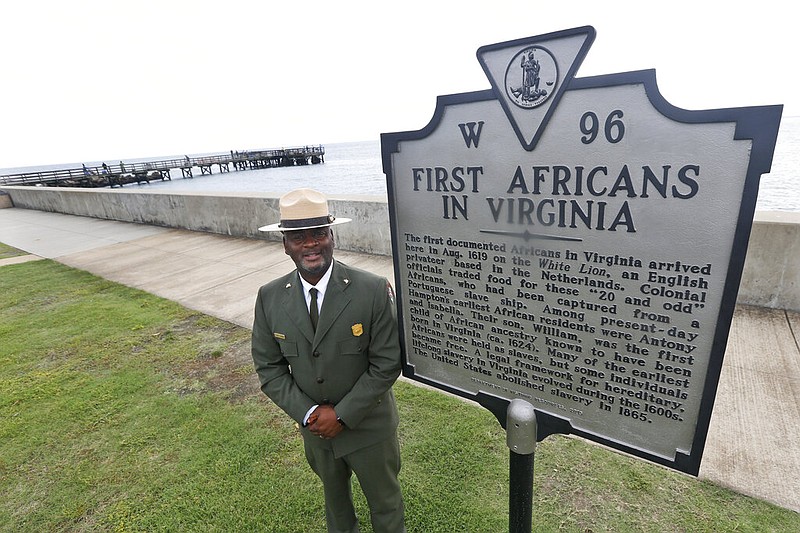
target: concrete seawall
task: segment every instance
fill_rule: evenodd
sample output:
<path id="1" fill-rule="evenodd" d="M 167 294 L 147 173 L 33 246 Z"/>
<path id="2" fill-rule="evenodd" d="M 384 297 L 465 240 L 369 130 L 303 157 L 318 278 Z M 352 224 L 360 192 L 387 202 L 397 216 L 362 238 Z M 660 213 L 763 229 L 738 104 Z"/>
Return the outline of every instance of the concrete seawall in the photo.
<path id="1" fill-rule="evenodd" d="M 738 298 L 739 303 L 779 309 L 800 310 L 800 212 L 757 212 L 750 238 L 743 276 Z"/>
<path id="2" fill-rule="evenodd" d="M 70 188 L 26 187 L 4 187 L 0 189 L 9 193 L 16 207 L 177 228 L 236 236 L 273 240 L 280 240 L 280 233 L 261 233 L 256 228 L 279 220 L 278 195 L 253 193 L 217 193 L 209 194 L 185 192 L 168 193 L 126 189 L 122 190 Z M 353 218 L 353 223 L 336 227 L 337 247 L 348 250 L 381 255 L 391 255 L 391 248 L 387 200 L 379 196 L 358 196 L 340 197 L 332 196 L 329 203 L 331 211 L 340 217 Z"/>
<path id="3" fill-rule="evenodd" d="M 279 234 L 264 234 L 257 231 L 257 227 L 278 220 L 278 195 L 247 193 L 243 194 L 171 192 L 161 192 L 127 189 L 123 190 L 25 187 L 4 187 L 16 207 L 202 231 L 227 235 L 278 240 Z M 779 309 L 800 310 L 800 213 L 782 212 L 758 212 L 755 218 L 739 296 L 739 303 Z M 391 248 L 387 201 L 382 196 L 331 196 L 331 211 L 338 216 L 352 218 L 355 222 L 336 228 L 337 247 L 347 250 L 382 255 L 391 255 Z"/>

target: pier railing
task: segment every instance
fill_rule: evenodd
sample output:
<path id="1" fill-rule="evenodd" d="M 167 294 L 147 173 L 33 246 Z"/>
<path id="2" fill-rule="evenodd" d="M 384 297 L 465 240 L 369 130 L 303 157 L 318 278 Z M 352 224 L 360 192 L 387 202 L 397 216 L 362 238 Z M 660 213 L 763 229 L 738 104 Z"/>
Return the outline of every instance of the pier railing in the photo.
<path id="1" fill-rule="evenodd" d="M 229 172 L 231 164 L 235 170 L 315 164 L 324 162 L 325 148 L 321 145 L 262 150 L 231 151 L 226 153 L 195 157 L 188 157 L 130 163 L 122 161 L 117 164 L 46 170 L 4 175 L 0 176 L 0 185 L 11 185 L 70 186 L 95 187 L 122 185 L 127 183 L 147 181 L 154 179 L 171 179 L 170 170 L 181 170 L 183 178 L 193 178 L 192 168 L 200 168 L 202 174 L 212 174 L 212 166 L 217 165 L 219 172 Z"/>

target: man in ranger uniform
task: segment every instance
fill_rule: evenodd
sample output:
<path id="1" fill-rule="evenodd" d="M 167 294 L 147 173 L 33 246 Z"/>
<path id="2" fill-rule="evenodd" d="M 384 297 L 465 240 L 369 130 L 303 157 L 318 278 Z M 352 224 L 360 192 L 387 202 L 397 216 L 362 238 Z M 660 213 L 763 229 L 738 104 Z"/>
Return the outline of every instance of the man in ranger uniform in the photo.
<path id="1" fill-rule="evenodd" d="M 279 199 L 281 222 L 258 228 L 262 231 L 282 231 L 285 251 L 298 268 L 260 288 L 256 302 L 252 341 L 252 354 L 263 392 L 301 426 L 307 461 L 323 482 L 328 532 L 359 532 L 351 495 L 351 474 L 355 472 L 369 505 L 373 529 L 378 533 L 396 533 L 405 531 L 403 501 L 397 477 L 400 469 L 400 456 L 397 435 L 398 415 L 391 387 L 400 373 L 401 360 L 393 292 L 387 280 L 333 260 L 334 238 L 332 227 L 351 220 L 333 217 L 329 212 L 326 199 L 320 192 L 298 188 Z"/>

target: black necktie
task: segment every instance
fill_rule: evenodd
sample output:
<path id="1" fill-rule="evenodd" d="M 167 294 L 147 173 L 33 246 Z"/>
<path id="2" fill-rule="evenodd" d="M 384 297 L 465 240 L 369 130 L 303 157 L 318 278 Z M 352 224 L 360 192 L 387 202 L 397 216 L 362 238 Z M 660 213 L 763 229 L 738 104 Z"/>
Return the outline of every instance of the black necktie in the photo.
<path id="1" fill-rule="evenodd" d="M 309 291 L 311 297 L 310 308 L 310 316 L 312 327 L 315 332 L 318 324 L 319 316 L 318 299 L 317 301 L 318 290 L 315 288 L 310 288 Z"/>

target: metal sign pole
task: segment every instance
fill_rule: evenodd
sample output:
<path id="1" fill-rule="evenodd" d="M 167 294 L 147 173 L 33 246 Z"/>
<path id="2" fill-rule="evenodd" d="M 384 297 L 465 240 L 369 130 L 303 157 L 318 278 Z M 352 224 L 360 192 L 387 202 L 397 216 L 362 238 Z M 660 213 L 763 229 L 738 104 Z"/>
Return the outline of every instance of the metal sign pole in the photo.
<path id="1" fill-rule="evenodd" d="M 535 411 L 532 405 L 525 400 L 515 399 L 510 402 L 507 413 L 507 444 L 510 450 L 509 481 L 509 533 L 532 533 L 532 511 L 534 459 L 537 437 L 537 425 Z"/>

